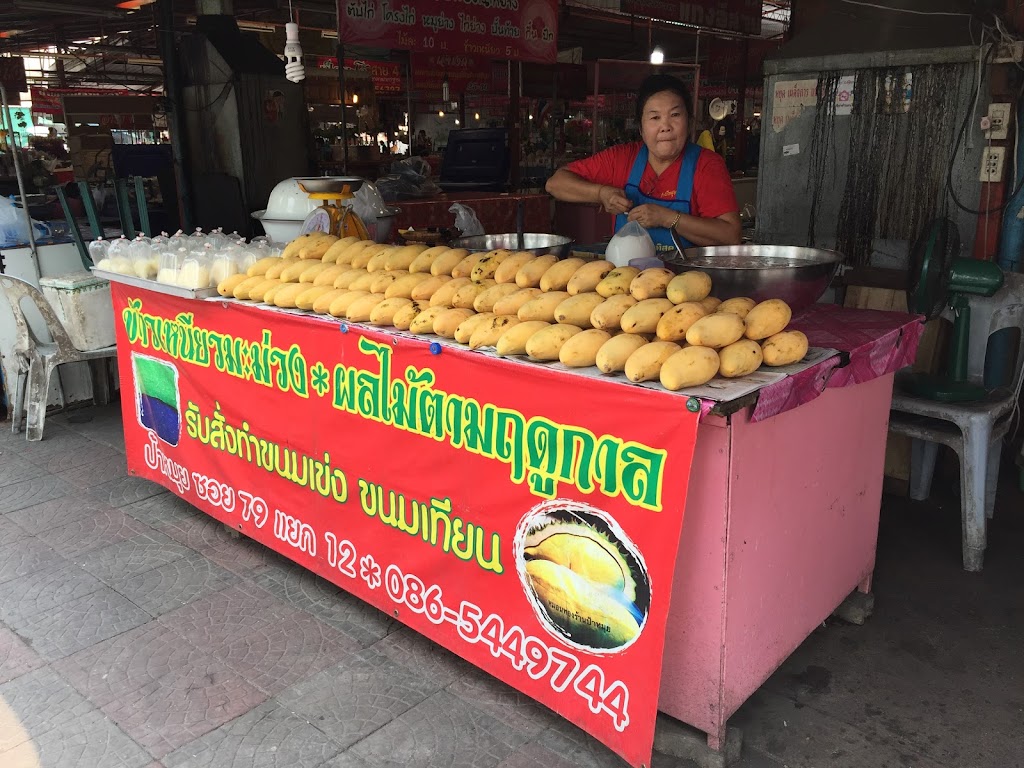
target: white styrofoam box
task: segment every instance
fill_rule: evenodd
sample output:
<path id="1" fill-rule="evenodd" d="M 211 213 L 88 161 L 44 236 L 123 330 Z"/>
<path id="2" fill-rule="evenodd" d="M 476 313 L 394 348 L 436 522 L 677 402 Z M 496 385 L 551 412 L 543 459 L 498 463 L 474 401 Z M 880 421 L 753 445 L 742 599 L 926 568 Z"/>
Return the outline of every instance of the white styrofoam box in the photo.
<path id="1" fill-rule="evenodd" d="M 79 349 L 85 351 L 104 348 L 115 344 L 114 318 L 110 285 L 108 281 L 84 272 L 76 272 L 55 277 L 41 278 L 39 282 L 44 295 L 62 322 L 74 345 Z"/>

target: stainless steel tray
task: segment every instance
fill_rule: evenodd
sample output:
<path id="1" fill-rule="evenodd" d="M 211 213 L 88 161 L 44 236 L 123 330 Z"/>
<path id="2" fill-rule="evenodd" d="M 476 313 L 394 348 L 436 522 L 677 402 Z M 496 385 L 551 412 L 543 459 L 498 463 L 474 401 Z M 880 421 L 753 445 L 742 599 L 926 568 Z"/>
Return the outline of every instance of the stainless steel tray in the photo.
<path id="1" fill-rule="evenodd" d="M 218 296 L 216 288 L 190 289 L 179 287 L 120 273 L 111 272 L 92 267 L 91 272 L 96 276 L 112 282 L 116 282 L 135 287 L 177 297 L 202 300 L 208 298 Z"/>
<path id="2" fill-rule="evenodd" d="M 546 233 L 523 233 L 520 244 L 518 233 L 507 233 L 465 237 L 453 240 L 451 244 L 453 248 L 463 248 L 473 252 L 489 251 L 496 249 L 504 249 L 512 251 L 525 251 L 539 255 L 552 254 L 557 256 L 561 259 L 568 257 L 574 241 L 570 238 Z"/>

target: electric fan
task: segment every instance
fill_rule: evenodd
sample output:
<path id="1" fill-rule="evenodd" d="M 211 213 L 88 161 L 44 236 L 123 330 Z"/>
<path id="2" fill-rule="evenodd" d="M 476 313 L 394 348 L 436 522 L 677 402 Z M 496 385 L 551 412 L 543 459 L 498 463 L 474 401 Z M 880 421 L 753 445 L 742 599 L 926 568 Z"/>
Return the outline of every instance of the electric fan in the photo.
<path id="1" fill-rule="evenodd" d="M 983 399 L 987 392 L 982 386 L 970 383 L 967 377 L 967 365 L 970 331 L 969 295 L 991 296 L 1003 285 L 1003 273 L 997 264 L 987 261 L 959 257 L 961 245 L 957 226 L 950 219 L 942 218 L 932 222 L 915 244 L 910 255 L 909 272 L 912 282 L 907 295 L 909 311 L 927 316 L 928 321 L 937 317 L 948 307 L 954 316 L 950 353 L 944 374 L 904 373 L 897 376 L 897 384 L 901 390 L 916 397 L 943 402 L 961 402 Z"/>

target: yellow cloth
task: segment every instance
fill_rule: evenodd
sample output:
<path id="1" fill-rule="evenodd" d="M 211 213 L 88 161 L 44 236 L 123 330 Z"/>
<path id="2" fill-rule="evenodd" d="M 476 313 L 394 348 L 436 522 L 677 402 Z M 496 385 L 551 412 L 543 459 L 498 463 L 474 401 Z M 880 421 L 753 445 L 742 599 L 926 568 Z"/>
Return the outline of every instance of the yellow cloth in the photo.
<path id="1" fill-rule="evenodd" d="M 711 151 L 715 151 L 714 141 L 711 132 L 708 130 L 704 130 L 699 136 L 697 142 L 698 146 Z"/>

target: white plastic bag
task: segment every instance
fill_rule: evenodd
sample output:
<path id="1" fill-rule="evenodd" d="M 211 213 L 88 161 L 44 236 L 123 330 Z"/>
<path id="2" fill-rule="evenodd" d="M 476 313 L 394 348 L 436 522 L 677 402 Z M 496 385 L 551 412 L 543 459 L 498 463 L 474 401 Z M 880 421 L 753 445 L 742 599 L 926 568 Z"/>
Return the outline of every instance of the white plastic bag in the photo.
<path id="1" fill-rule="evenodd" d="M 366 223 L 375 222 L 377 217 L 385 215 L 388 211 L 388 207 L 374 183 L 365 181 L 355 193 L 352 207 L 355 213 Z"/>
<path id="2" fill-rule="evenodd" d="M 460 232 L 462 237 L 469 237 L 485 234 L 483 226 L 479 221 L 473 209 L 463 205 L 456 203 L 449 208 L 449 212 L 456 214 L 454 225 Z"/>
<path id="3" fill-rule="evenodd" d="M 388 207 L 376 186 L 372 182 L 366 181 L 360 187 L 354 195 L 351 205 L 352 210 L 360 219 L 366 229 L 370 239 L 377 240 L 378 218 L 388 213 Z"/>
<path id="4" fill-rule="evenodd" d="M 610 241 L 606 249 L 605 259 L 617 267 L 626 266 L 635 260 L 642 260 L 655 257 L 656 251 L 654 243 L 647 231 L 636 222 L 628 222 Z"/>
<path id="5" fill-rule="evenodd" d="M 27 244 L 29 240 L 29 231 L 23 209 L 17 206 L 10 198 L 0 196 L 0 246 L 12 247 Z M 39 239 L 49 235 L 49 229 L 42 223 L 32 220 L 35 238 Z"/>

